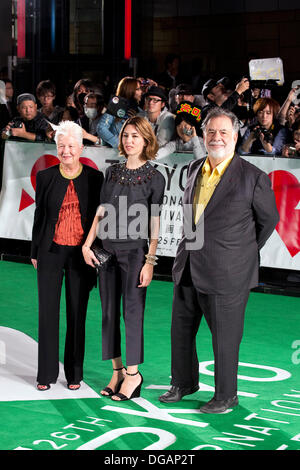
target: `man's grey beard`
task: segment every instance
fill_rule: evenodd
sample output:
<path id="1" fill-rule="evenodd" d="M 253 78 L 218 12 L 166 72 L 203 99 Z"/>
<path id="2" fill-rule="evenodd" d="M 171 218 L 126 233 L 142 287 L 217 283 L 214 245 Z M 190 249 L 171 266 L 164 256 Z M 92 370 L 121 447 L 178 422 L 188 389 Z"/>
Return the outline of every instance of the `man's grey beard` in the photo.
<path id="1" fill-rule="evenodd" d="M 226 156 L 225 148 L 224 148 L 217 150 L 211 150 L 211 148 L 208 150 L 208 154 L 211 158 L 215 159 L 224 158 L 222 157 Z"/>
<path id="2" fill-rule="evenodd" d="M 206 147 L 208 154 L 212 159 L 218 159 L 222 158 L 227 157 L 234 153 L 235 145 L 234 137 L 232 137 L 232 140 L 231 145 L 229 144 L 222 148 L 218 150 L 214 150 L 214 149 L 210 147 L 208 148 Z"/>

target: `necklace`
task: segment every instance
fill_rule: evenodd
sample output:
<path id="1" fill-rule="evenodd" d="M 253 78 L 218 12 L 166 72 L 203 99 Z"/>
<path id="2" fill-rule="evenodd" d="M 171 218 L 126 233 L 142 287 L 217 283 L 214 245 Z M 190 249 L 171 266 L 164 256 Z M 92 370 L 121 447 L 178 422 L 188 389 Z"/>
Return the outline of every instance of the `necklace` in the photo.
<path id="1" fill-rule="evenodd" d="M 145 164 L 135 169 L 128 169 L 124 163 L 118 164 L 114 166 L 112 173 L 112 180 L 122 185 L 127 185 L 132 186 L 138 185 L 148 182 L 156 172 L 155 168 L 151 167 L 153 166 L 147 162 Z"/>
<path id="2" fill-rule="evenodd" d="M 59 165 L 59 169 L 62 176 L 67 179 L 71 180 L 76 178 L 81 174 L 83 167 L 84 166 L 80 163 L 78 164 L 80 165 L 79 169 L 74 175 L 70 176 L 65 173 L 63 169 L 61 164 Z"/>

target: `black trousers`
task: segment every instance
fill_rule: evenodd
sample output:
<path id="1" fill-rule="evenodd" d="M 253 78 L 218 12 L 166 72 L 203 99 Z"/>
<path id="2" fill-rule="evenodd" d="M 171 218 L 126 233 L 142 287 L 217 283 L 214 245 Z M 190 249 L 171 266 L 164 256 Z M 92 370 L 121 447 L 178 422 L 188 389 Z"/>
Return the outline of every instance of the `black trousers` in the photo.
<path id="1" fill-rule="evenodd" d="M 66 319 L 67 326 L 65 343 L 64 368 L 67 383 L 79 383 L 83 377 L 83 367 L 85 343 L 85 321 L 90 288 L 91 288 L 89 276 L 81 252 L 81 248 L 55 245 L 52 252 L 39 252 L 37 272 L 38 280 L 39 312 L 38 372 L 37 381 L 42 384 L 56 383 L 59 372 L 59 324 L 60 302 L 63 278 L 65 275 Z"/>
<path id="2" fill-rule="evenodd" d="M 189 274 L 189 269 L 185 269 L 183 283 L 174 287 L 171 335 L 172 360 L 171 364 L 172 379 L 171 384 L 183 388 L 192 388 L 198 385 L 199 379 L 199 364 L 196 347 L 196 337 L 203 314 L 212 334 L 212 341 L 214 356 L 215 398 L 221 400 L 229 398 L 235 395 L 237 391 L 237 377 L 239 348 L 243 333 L 244 319 L 244 314 L 250 290 L 236 292 L 225 295 L 205 294 L 198 291 L 193 287 Z"/>
<path id="3" fill-rule="evenodd" d="M 126 365 L 136 365 L 144 362 L 144 336 L 143 332 L 145 303 L 146 297 L 146 288 L 136 287 L 140 284 L 139 279 L 140 272 L 145 262 L 145 258 L 146 248 L 141 248 L 126 250 L 115 249 L 112 244 L 104 240 L 103 247 L 114 255 L 113 264 L 105 270 L 101 271 L 99 278 L 99 286 L 102 309 L 102 356 L 103 360 L 113 359 L 121 356 L 121 333 L 120 329 L 121 309 L 121 297 L 123 306 L 123 315 L 125 327 L 126 345 Z"/>

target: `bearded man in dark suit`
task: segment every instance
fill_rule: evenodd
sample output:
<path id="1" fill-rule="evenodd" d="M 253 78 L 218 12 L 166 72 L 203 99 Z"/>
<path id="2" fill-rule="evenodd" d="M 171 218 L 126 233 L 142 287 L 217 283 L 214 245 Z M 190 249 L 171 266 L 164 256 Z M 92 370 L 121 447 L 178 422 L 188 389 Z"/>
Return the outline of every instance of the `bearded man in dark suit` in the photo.
<path id="1" fill-rule="evenodd" d="M 199 389 L 198 381 L 199 365 L 196 348 L 196 336 L 203 314 L 211 331 L 214 356 L 215 393 L 213 398 L 199 409 L 203 413 L 221 413 L 238 404 L 237 391 L 237 375 L 239 348 L 243 333 L 244 314 L 250 290 L 258 284 L 259 252 L 273 231 L 279 219 L 270 180 L 265 173 L 236 154 L 235 147 L 238 138 L 239 122 L 234 114 L 221 108 L 215 108 L 208 114 L 203 123 L 203 138 L 208 153 L 207 158 L 192 161 L 188 167 L 187 181 L 184 197 L 184 224 L 183 237 L 179 245 L 173 268 L 174 293 L 171 331 L 172 353 L 172 373 L 171 388 L 158 399 L 165 403 L 173 403 L 179 401 L 183 396 L 193 393 Z"/>

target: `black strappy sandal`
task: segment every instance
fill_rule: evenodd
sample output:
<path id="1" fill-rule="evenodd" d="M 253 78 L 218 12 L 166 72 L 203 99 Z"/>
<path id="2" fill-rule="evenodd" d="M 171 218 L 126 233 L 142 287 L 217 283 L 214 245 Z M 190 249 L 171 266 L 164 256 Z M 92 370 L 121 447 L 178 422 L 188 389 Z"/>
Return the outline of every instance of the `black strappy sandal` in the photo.
<path id="1" fill-rule="evenodd" d="M 141 376 L 141 381 L 139 385 L 134 389 L 130 397 L 128 397 L 125 395 L 121 393 L 116 393 L 111 396 L 111 399 L 114 401 L 124 401 L 129 400 L 133 398 L 137 398 L 140 397 L 141 389 L 143 381 L 143 377 L 141 373 L 138 370 L 137 372 L 133 374 L 129 374 L 127 371 L 126 374 L 130 376 L 134 376 L 138 374 Z M 119 400 L 115 400 L 113 397 L 115 396 L 119 398 Z"/>
<path id="2" fill-rule="evenodd" d="M 68 389 L 72 391 L 76 391 L 80 389 L 81 385 L 80 383 L 72 384 L 74 383 L 68 383 L 67 386 Z"/>
<path id="3" fill-rule="evenodd" d="M 48 384 L 37 384 L 37 389 L 40 391 L 45 391 L 50 389 L 50 385 Z"/>
<path id="4" fill-rule="evenodd" d="M 110 397 L 114 395 L 119 392 L 119 391 L 124 380 L 124 378 L 122 378 L 117 384 L 115 391 L 114 391 L 109 387 L 105 387 L 105 388 L 101 390 L 100 394 L 104 397 Z M 119 371 L 125 369 L 126 371 L 126 369 L 123 365 L 122 367 L 117 369 L 112 369 L 115 371 Z M 104 394 L 102 392 L 108 392 Z"/>

